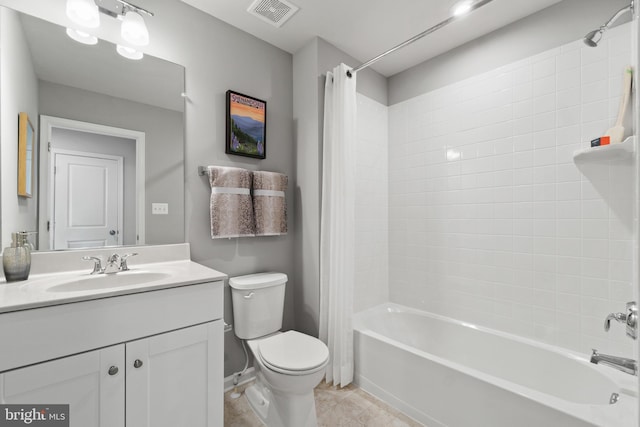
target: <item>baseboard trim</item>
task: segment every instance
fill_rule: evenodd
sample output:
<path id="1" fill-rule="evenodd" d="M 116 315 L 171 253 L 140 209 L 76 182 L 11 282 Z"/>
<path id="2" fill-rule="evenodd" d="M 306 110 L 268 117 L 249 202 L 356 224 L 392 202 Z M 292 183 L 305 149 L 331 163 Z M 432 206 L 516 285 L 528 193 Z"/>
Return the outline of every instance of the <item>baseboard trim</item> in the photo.
<path id="1" fill-rule="evenodd" d="M 246 370 L 244 374 L 239 377 L 238 386 L 248 382 L 253 380 L 255 377 L 255 371 L 254 367 L 251 367 Z M 224 391 L 226 392 L 232 390 L 234 387 L 233 380 L 234 382 L 234 375 L 232 375 L 224 378 Z"/>

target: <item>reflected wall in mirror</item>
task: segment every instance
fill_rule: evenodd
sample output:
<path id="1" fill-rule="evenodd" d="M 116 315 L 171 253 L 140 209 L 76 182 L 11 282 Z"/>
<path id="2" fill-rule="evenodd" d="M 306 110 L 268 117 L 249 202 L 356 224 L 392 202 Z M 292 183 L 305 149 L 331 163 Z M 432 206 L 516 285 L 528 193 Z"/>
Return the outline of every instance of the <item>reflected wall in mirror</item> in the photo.
<path id="1" fill-rule="evenodd" d="M 2 65 L 0 76 L 0 131 L 1 229 L 2 247 L 8 246 L 11 233 L 19 230 L 38 231 L 37 237 L 31 241 L 40 250 L 120 245 L 184 243 L 184 97 L 184 70 L 181 66 L 146 55 L 139 61 L 128 60 L 117 54 L 114 45 L 101 39 L 94 47 L 78 43 L 67 37 L 65 28 L 0 6 L 0 61 Z M 36 169 L 32 187 L 32 198 L 17 197 L 17 119 L 20 112 L 28 113 L 39 139 L 34 150 Z M 169 215 L 151 215 L 151 203 L 168 203 Z"/>

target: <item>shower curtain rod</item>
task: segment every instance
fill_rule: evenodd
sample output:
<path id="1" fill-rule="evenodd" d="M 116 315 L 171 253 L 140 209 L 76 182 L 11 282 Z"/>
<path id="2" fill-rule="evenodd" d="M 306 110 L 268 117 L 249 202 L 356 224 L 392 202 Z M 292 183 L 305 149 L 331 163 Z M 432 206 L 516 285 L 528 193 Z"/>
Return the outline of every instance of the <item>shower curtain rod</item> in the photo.
<path id="1" fill-rule="evenodd" d="M 346 72 L 347 76 L 350 78 L 356 73 L 368 67 L 384 57 L 404 47 L 409 45 L 431 33 L 436 31 L 461 18 L 472 11 L 477 9 L 494 0 L 478 0 L 471 4 L 468 9 L 464 14 L 454 15 L 439 23 L 403 42 L 381 54 L 373 58 Z"/>

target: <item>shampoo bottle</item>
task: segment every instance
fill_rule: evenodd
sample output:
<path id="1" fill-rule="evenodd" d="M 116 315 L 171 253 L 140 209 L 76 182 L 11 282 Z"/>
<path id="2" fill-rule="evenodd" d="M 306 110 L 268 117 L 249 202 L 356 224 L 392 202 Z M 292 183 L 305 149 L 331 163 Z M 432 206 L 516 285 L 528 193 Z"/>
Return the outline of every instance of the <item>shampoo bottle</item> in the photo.
<path id="1" fill-rule="evenodd" d="M 11 246 L 4 249 L 2 254 L 4 274 L 7 282 L 26 280 L 29 275 L 31 263 L 31 245 L 28 241 L 29 232 L 24 231 L 12 233 L 12 241 Z"/>

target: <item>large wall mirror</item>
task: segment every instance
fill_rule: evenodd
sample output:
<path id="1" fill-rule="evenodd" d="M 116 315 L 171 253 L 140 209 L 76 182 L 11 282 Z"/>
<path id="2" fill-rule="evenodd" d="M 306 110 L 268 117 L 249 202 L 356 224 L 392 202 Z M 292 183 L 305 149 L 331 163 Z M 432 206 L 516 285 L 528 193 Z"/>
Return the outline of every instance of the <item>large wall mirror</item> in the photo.
<path id="1" fill-rule="evenodd" d="M 179 243 L 184 241 L 184 67 L 146 55 L 140 60 L 130 60 L 118 55 L 113 44 L 101 39 L 97 45 L 83 45 L 69 38 L 64 27 L 1 6 L 0 59 L 3 68 L 0 74 L 1 190 L 2 247 L 9 245 L 11 233 L 19 230 L 36 231 L 30 240 L 38 250 L 51 250 L 126 245 Z M 18 116 L 26 112 L 38 136 L 31 198 L 17 196 L 16 185 Z M 162 215 L 152 214 L 153 203 L 160 203 Z"/>

